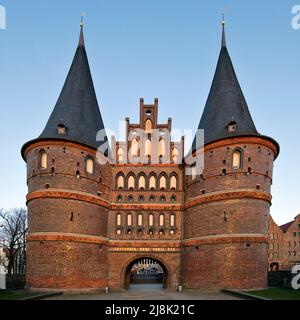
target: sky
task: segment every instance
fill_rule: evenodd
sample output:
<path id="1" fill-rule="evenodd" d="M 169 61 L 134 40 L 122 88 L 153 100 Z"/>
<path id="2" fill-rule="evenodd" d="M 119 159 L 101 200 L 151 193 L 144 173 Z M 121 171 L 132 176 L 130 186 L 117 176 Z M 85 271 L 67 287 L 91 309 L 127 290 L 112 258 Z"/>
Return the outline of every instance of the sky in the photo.
<path id="1" fill-rule="evenodd" d="M 173 118 L 173 128 L 196 130 L 208 95 L 220 50 L 221 36 L 221 15 L 225 12 L 227 45 L 239 80 L 258 131 L 277 140 L 281 147 L 281 152 L 275 163 L 272 189 L 273 203 L 270 212 L 277 223 L 282 224 L 291 220 L 300 212 L 300 194 L 298 185 L 300 181 L 299 161 L 300 157 L 299 138 L 300 108 L 300 30 L 292 28 L 292 9 L 298 2 L 286 0 L 254 0 L 250 1 L 230 0 L 108 0 L 0 0 L 6 11 L 6 30 L 0 30 L 0 169 L 0 208 L 24 207 L 27 190 L 26 181 L 26 165 L 20 156 L 20 149 L 25 142 L 37 137 L 42 131 L 57 100 L 73 58 L 78 41 L 80 14 L 85 11 L 85 39 L 88 56 L 102 116 L 106 127 L 118 132 L 119 122 L 129 116 L 132 122 L 138 122 L 139 100 L 143 96 L 146 103 L 152 103 L 155 97 L 159 97 L 159 122 L 166 122 L 169 116 Z"/>

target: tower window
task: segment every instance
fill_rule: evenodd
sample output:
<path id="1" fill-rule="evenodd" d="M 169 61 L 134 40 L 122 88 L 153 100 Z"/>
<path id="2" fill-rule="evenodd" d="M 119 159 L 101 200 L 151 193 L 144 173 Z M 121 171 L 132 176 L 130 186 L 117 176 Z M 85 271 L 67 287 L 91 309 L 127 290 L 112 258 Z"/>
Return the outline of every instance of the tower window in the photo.
<path id="1" fill-rule="evenodd" d="M 228 131 L 229 132 L 233 132 L 237 131 L 237 125 L 235 121 L 233 121 L 229 123 L 227 127 Z"/>
<path id="2" fill-rule="evenodd" d="M 242 167 L 242 151 L 239 149 L 235 149 L 237 150 L 234 150 L 232 157 L 232 168 L 235 169 L 241 169 Z"/>
<path id="3" fill-rule="evenodd" d="M 65 135 L 67 130 L 65 125 L 62 123 L 61 122 L 58 126 L 58 127 L 57 131 L 58 135 Z"/>
<path id="4" fill-rule="evenodd" d="M 43 150 L 41 150 L 39 156 L 40 160 L 39 158 L 40 162 L 40 168 L 43 169 L 47 169 L 47 153 Z"/>
<path id="5" fill-rule="evenodd" d="M 165 196 L 161 196 L 160 199 L 160 200 L 162 203 L 166 202 L 166 200 Z"/>
<path id="6" fill-rule="evenodd" d="M 90 174 L 93 174 L 94 172 L 94 161 L 91 157 L 87 157 L 89 158 L 86 158 L 86 172 Z"/>

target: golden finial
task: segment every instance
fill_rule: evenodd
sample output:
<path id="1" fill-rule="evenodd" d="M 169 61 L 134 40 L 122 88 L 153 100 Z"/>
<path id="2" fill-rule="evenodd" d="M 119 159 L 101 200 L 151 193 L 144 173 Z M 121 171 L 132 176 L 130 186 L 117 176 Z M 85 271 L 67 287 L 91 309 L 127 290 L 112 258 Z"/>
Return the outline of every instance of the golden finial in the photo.
<path id="1" fill-rule="evenodd" d="M 86 14 L 84 11 L 81 15 L 81 18 L 80 27 L 83 27 L 84 26 L 83 19 L 83 18 Z"/>

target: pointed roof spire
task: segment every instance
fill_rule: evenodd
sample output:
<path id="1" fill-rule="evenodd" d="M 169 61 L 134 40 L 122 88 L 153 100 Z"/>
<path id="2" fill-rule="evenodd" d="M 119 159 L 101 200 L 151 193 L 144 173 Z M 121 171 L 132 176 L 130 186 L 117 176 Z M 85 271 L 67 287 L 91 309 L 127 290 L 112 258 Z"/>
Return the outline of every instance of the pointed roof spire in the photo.
<path id="1" fill-rule="evenodd" d="M 222 43 L 221 47 L 224 48 L 222 47 L 226 47 L 226 43 L 225 28 L 225 16 L 223 13 L 222 22 Z"/>
<path id="2" fill-rule="evenodd" d="M 83 39 L 82 23 L 79 43 L 72 64 L 57 102 L 42 134 L 34 141 L 51 139 L 73 141 L 90 147 L 94 149 L 97 149 L 107 141 L 96 141 L 97 134 L 100 130 L 104 130 L 104 126 L 97 100 Z M 23 146 L 22 153 L 28 144 L 33 143 L 30 141 Z"/>
<path id="3" fill-rule="evenodd" d="M 80 30 L 79 45 L 80 46 L 84 46 L 84 40 L 83 25 L 84 27 L 83 18 L 83 14 L 81 15 Z"/>
<path id="4" fill-rule="evenodd" d="M 251 116 L 244 96 L 238 80 L 230 57 L 226 46 L 225 35 L 225 21 L 223 16 L 222 27 L 222 45 L 215 74 L 207 101 L 199 124 L 198 129 L 204 129 L 204 138 L 205 144 L 207 144 L 217 140 L 233 136 L 250 135 L 258 135 L 257 131 Z M 193 152 L 196 148 L 196 141 L 193 142 Z M 234 129 L 231 131 L 231 125 L 234 125 Z"/>

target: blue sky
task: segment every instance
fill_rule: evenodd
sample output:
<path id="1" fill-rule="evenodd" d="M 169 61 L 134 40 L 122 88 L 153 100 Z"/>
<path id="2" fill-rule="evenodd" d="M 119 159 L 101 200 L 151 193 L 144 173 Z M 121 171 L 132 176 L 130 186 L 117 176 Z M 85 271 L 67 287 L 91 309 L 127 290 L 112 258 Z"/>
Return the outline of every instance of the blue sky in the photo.
<path id="1" fill-rule="evenodd" d="M 87 51 L 102 115 L 106 126 L 117 131 L 119 121 L 129 116 L 133 122 L 138 120 L 139 97 L 144 97 L 146 102 L 151 102 L 158 96 L 160 109 L 159 120 L 163 122 L 172 117 L 174 127 L 196 129 L 206 101 L 219 54 L 221 37 L 221 14 L 225 11 L 228 48 L 253 118 L 260 133 L 273 137 L 281 144 L 281 153 L 275 164 L 274 174 L 272 215 L 277 223 L 284 223 L 294 218 L 300 211 L 299 189 L 300 173 L 298 166 L 300 155 L 299 145 L 300 95 L 300 31 L 291 28 L 292 8 L 298 2 L 285 0 L 244 1 L 154 0 L 26 0 L 0 0 L 0 5 L 6 6 L 7 30 L 0 30 L 0 135 L 0 168 L 0 209 L 25 205 L 26 187 L 26 167 L 20 155 L 20 149 L 23 143 L 38 136 L 44 127 L 58 97 L 74 55 L 78 39 L 80 14 L 85 11 L 85 35 Z"/>

